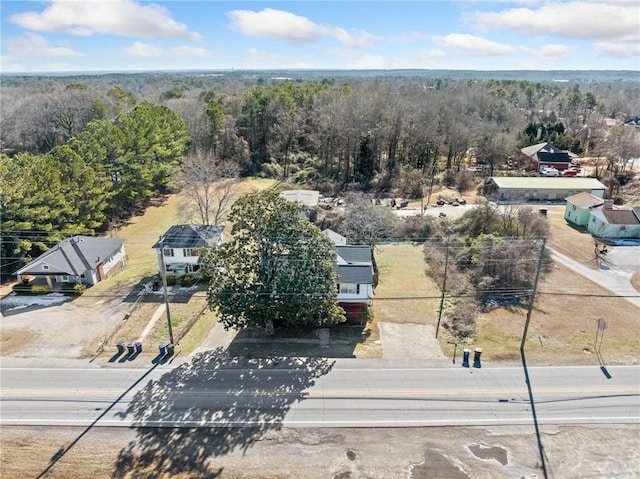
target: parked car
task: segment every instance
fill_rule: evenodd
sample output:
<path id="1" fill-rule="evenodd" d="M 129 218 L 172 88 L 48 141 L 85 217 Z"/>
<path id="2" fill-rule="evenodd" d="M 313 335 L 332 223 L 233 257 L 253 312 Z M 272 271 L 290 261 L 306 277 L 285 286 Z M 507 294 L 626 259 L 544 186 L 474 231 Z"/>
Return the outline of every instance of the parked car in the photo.
<path id="1" fill-rule="evenodd" d="M 540 174 L 544 176 L 548 176 L 550 177 L 555 176 L 559 176 L 560 174 L 559 170 L 553 167 L 543 167 L 541 168 L 540 169 Z"/>
<path id="2" fill-rule="evenodd" d="M 574 168 L 570 168 L 561 172 L 562 176 L 575 176 L 578 174 L 578 170 Z"/>

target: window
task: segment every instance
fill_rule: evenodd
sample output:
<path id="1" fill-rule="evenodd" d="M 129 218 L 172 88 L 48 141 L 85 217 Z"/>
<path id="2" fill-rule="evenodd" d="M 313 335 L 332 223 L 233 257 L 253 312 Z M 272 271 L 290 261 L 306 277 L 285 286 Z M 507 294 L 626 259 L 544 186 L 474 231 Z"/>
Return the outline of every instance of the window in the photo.
<path id="1" fill-rule="evenodd" d="M 187 249 L 183 249 L 183 256 L 186 257 L 190 257 L 199 256 L 199 249 L 197 248 L 185 248 Z"/>
<path id="2" fill-rule="evenodd" d="M 170 248 L 165 248 L 163 251 L 164 256 L 167 257 L 173 257 L 174 255 L 174 250 Z"/>
<path id="3" fill-rule="evenodd" d="M 42 267 L 43 270 L 48 270 L 50 269 L 49 265 L 43 264 Z"/>
<path id="4" fill-rule="evenodd" d="M 343 283 L 338 285 L 338 290 L 340 294 L 359 294 L 359 284 L 349 283 Z"/>

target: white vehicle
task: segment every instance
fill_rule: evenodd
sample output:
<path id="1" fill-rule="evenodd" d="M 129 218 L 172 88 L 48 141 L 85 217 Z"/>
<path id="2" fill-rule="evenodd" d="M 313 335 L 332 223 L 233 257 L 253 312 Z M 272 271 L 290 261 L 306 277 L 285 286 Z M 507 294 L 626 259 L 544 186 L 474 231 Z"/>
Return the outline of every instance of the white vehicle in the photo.
<path id="1" fill-rule="evenodd" d="M 553 167 L 550 167 L 542 166 L 539 171 L 541 175 L 546 176 L 560 176 L 560 174 L 559 170 Z"/>

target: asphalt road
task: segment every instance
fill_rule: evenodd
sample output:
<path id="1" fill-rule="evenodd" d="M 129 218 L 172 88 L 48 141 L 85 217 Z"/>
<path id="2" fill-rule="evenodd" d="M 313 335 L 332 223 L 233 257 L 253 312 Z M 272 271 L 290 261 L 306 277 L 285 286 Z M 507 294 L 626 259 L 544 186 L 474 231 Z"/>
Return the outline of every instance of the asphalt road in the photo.
<path id="1" fill-rule="evenodd" d="M 203 355 L 178 365 L 158 365 L 148 369 L 133 369 L 70 367 L 58 368 L 3 367 L 0 382 L 0 425 L 151 426 L 193 427 L 200 426 L 371 427 L 489 425 L 546 424 L 640 424 L 640 368 L 636 366 L 526 368 L 521 367 L 443 368 L 393 366 L 390 362 L 285 358 L 280 362 L 264 361 L 246 365 L 226 361 L 221 357 Z"/>
<path id="2" fill-rule="evenodd" d="M 640 262 L 640 250 L 636 247 L 621 247 L 616 249 L 616 254 L 622 258 L 617 260 L 621 263 L 625 265 L 626 270 L 622 268 L 612 268 L 601 270 L 594 270 L 550 248 L 553 259 L 594 282 L 618 295 L 635 306 L 640 307 L 640 293 L 633 286 L 630 280 L 632 272 L 637 270 Z M 624 249 L 628 256 L 624 256 L 617 251 Z"/>

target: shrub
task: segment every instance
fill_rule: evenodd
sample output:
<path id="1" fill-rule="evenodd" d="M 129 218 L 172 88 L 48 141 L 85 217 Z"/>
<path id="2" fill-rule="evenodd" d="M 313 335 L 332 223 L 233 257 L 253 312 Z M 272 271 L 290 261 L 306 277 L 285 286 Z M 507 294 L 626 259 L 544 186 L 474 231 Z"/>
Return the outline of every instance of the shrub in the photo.
<path id="1" fill-rule="evenodd" d="M 38 285 L 33 285 L 31 289 L 31 293 L 37 295 L 42 295 L 47 294 L 51 292 L 51 288 L 48 285 L 44 284 L 40 284 Z"/>
<path id="2" fill-rule="evenodd" d="M 172 274 L 167 274 L 166 277 L 166 282 L 168 287 L 170 286 L 174 286 L 176 283 L 176 276 Z"/>
<path id="3" fill-rule="evenodd" d="M 371 322 L 374 318 L 374 314 L 373 309 L 368 306 L 369 305 L 364 305 L 360 313 L 361 324 L 365 324 Z"/>
<path id="4" fill-rule="evenodd" d="M 86 290 L 86 286 L 80 283 L 77 283 L 73 288 L 74 291 L 76 295 L 81 296 Z"/>
<path id="5" fill-rule="evenodd" d="M 186 287 L 188 287 L 192 285 L 193 281 L 194 281 L 192 276 L 189 274 L 185 274 L 185 275 L 181 277 L 181 286 Z"/>

